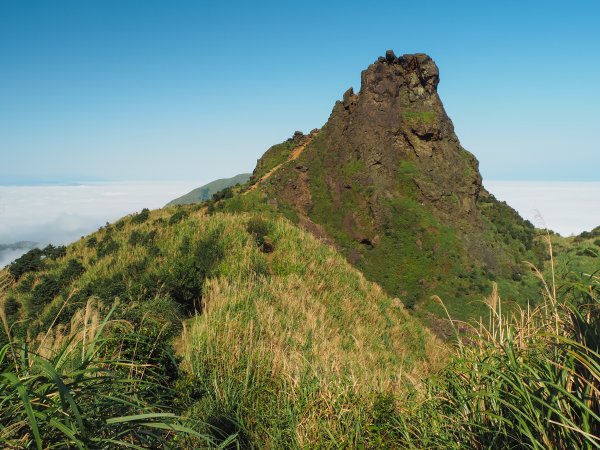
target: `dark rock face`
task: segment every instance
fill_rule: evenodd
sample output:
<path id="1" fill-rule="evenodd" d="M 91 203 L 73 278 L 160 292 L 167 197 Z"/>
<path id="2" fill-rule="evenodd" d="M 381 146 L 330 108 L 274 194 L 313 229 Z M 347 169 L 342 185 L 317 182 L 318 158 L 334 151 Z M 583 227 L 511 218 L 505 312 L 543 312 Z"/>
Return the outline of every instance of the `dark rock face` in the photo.
<path id="1" fill-rule="evenodd" d="M 452 272 L 454 266 L 479 266 L 496 273 L 517 260 L 493 240 L 487 238 L 494 233 L 479 206 L 480 197 L 490 198 L 483 188 L 476 157 L 462 148 L 437 92 L 440 72 L 434 61 L 426 54 L 396 55 L 390 50 L 361 73 L 361 89 L 357 95 L 351 87 L 335 105 L 327 123 L 308 145 L 292 167 L 283 167 L 273 178 L 266 192 L 297 212 L 303 225 L 327 235 L 345 252 L 352 263 L 358 265 L 377 282 L 380 271 L 385 279 L 393 279 L 396 269 L 384 269 L 388 257 L 389 264 L 400 263 L 408 266 L 419 261 L 424 266 L 436 266 L 438 271 Z M 413 290 L 430 293 L 436 282 L 416 273 L 411 280 L 404 278 L 403 283 L 413 284 Z M 394 294 L 402 295 L 401 285 Z"/>
<path id="2" fill-rule="evenodd" d="M 327 149 L 340 149 L 334 153 L 343 163 L 354 158 L 365 162 L 367 173 L 383 187 L 392 189 L 397 181 L 402 161 L 414 164 L 420 170 L 411 177 L 423 201 L 435 203 L 441 213 L 466 214 L 473 212 L 481 186 L 481 178 L 478 172 L 478 163 L 472 155 L 461 148 L 452 123 L 445 111 L 437 92 L 439 77 L 438 68 L 430 57 L 423 54 L 405 55 L 397 59 L 398 64 L 390 64 L 394 59 L 393 52 L 388 51 L 385 62 L 377 62 L 362 73 L 362 87 L 358 96 L 351 89 L 346 92 L 341 102 L 336 103 L 327 125 Z"/>
<path id="3" fill-rule="evenodd" d="M 288 142 L 292 142 L 292 141 L 296 142 L 300 142 L 306 136 L 300 131 L 295 131 L 292 137 L 288 139 Z"/>

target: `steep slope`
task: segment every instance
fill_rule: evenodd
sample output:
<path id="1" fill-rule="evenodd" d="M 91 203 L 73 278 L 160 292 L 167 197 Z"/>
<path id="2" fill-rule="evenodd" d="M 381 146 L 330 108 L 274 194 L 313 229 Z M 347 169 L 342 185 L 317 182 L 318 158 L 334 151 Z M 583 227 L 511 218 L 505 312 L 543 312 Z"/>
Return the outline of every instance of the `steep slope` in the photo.
<path id="1" fill-rule="evenodd" d="M 438 68 L 430 57 L 423 54 L 407 55 L 397 58 L 390 51 L 361 73 L 362 87 L 357 95 L 350 88 L 335 105 L 328 121 L 321 130 L 271 148 L 259 162 L 250 182 L 257 184 L 268 201 L 316 235 L 335 244 L 369 278 L 381 284 L 391 295 L 398 295 L 408 305 L 429 304 L 430 294 L 438 294 L 448 301 L 454 313 L 466 318 L 473 312 L 467 302 L 488 289 L 490 279 L 497 279 L 506 285 L 509 293 L 528 291 L 532 286 L 532 280 L 522 281 L 522 260 L 541 263 L 534 239 L 534 228 L 505 203 L 500 203 L 483 188 L 476 158 L 461 146 L 437 92 L 439 77 Z M 294 159 L 287 159 L 300 145 L 304 150 Z"/>
<path id="2" fill-rule="evenodd" d="M 45 257 L 31 265 L 37 254 L 16 262 L 9 270 L 17 278 L 0 303 L 14 342 L 44 343 L 51 353 L 81 323 L 73 319 L 87 313 L 91 301 L 95 309 L 105 313 L 116 304 L 113 320 L 131 323 L 152 342 L 172 342 L 183 363 L 180 376 L 173 360 L 152 361 L 171 378 L 195 424 L 206 422 L 227 428 L 227 414 L 240 414 L 247 420 L 244 439 L 264 443 L 276 438 L 262 436 L 263 428 L 251 419 L 259 413 L 279 421 L 275 427 L 281 434 L 273 444 L 277 448 L 292 439 L 298 448 L 325 433 L 334 433 L 336 439 L 348 439 L 344 423 L 364 422 L 366 428 L 375 415 L 371 409 L 380 395 L 402 396 L 426 374 L 440 366 L 442 344 L 402 307 L 401 303 L 367 280 L 336 251 L 281 217 L 271 214 L 207 214 L 196 205 L 142 212 L 122 219 L 67 247 L 66 251 Z M 341 413 L 323 417 L 317 404 L 325 402 Z M 236 410 L 231 412 L 229 402 L 236 402 Z"/>
<path id="3" fill-rule="evenodd" d="M 270 215 L 206 215 L 202 209 L 192 206 L 141 213 L 122 219 L 67 247 L 65 252 L 40 259 L 40 264 L 20 266 L 18 261 L 8 269 L 17 278 L 3 305 L 9 322 L 15 324 L 13 331 L 17 337 L 34 336 L 55 324 L 67 327 L 74 312 L 85 306 L 91 296 L 107 308 L 119 299 L 118 315 L 133 318 L 142 311 L 158 308 L 153 315 L 176 326 L 184 319 L 201 312 L 198 322 L 208 321 L 217 316 L 221 317 L 220 327 L 240 326 L 238 313 L 264 328 L 263 344 L 270 348 L 280 344 L 286 346 L 285 358 L 293 357 L 295 349 L 309 361 L 324 356 L 316 349 L 326 347 L 330 357 L 341 357 L 335 365 L 341 371 L 354 356 L 353 345 L 359 345 L 368 354 L 367 347 L 379 351 L 390 364 L 390 374 L 403 365 L 409 372 L 419 358 L 424 360 L 428 333 L 406 314 L 401 304 L 384 294 L 379 287 L 367 281 L 332 248 L 323 244 L 285 219 Z M 362 368 L 357 361 L 354 372 L 382 370 L 376 361 Z M 315 339 L 309 358 L 303 349 L 307 339 Z M 299 369 L 290 363 L 290 369 Z"/>
<path id="4" fill-rule="evenodd" d="M 245 184 L 250 178 L 252 174 L 247 174 L 239 174 L 231 178 L 219 179 L 197 188 L 184 195 L 173 200 L 166 205 L 166 207 L 180 205 L 200 203 L 211 199 L 214 194 L 226 188 L 234 186 L 238 184 Z"/>

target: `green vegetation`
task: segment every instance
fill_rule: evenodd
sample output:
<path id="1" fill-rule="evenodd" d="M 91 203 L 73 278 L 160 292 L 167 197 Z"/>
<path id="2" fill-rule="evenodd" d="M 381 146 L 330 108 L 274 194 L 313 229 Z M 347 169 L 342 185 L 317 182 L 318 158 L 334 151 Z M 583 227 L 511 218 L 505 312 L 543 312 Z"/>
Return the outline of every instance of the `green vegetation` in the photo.
<path id="1" fill-rule="evenodd" d="M 45 267 L 44 259 L 54 260 L 65 255 L 67 249 L 63 246 L 55 247 L 53 245 L 49 245 L 42 250 L 35 248 L 26 253 L 9 265 L 8 269 L 10 273 L 15 279 L 19 279 L 24 273 L 39 271 Z"/>
<path id="2" fill-rule="evenodd" d="M 600 267 L 600 252 L 598 240 L 595 236 L 600 236 L 600 227 L 598 227 L 591 232 L 586 232 L 574 237 L 562 237 L 555 234 L 551 235 L 552 244 L 555 256 L 555 262 L 559 271 L 564 273 L 579 274 L 597 274 Z"/>
<path id="3" fill-rule="evenodd" d="M 507 448 L 598 448 L 600 357 L 598 276 L 571 271 L 557 278 L 556 289 L 545 284 L 545 296 L 529 309 L 508 308 L 494 289 L 487 301 L 491 321 L 461 331 L 454 347 L 439 341 L 402 306 L 348 265 L 340 254 L 273 213 L 204 215 L 200 209 L 150 211 L 142 224 L 128 219 L 122 227 L 104 227 L 96 234 L 68 247 L 57 259 L 43 258 L 43 266 L 23 273 L 17 282 L 5 277 L 0 301 L 5 333 L 0 359 L 0 423 L 0 441 L 11 447 L 54 447 L 109 448 L 128 446 L 179 448 Z M 588 245 L 592 237 L 577 241 L 551 236 L 559 253 L 558 270 L 572 269 L 577 245 Z M 99 244 L 109 239 L 118 244 L 114 252 L 98 258 L 99 248 L 87 245 L 93 236 Z M 416 223 L 391 224 L 397 232 L 415 226 L 433 226 L 424 215 L 408 214 Z M 454 237 L 448 229 L 437 232 L 451 248 Z M 405 209 L 415 207 L 404 200 L 392 206 Z M 408 268 L 405 283 L 418 276 Z M 175 221 L 168 220 L 182 210 Z"/>
<path id="4" fill-rule="evenodd" d="M 110 435 L 137 445 L 166 445 L 177 448 L 190 448 L 210 441 L 216 446 L 234 440 L 243 447 L 303 447 L 324 439 L 324 444 L 353 446 L 384 438 L 370 424 L 379 419 L 379 398 L 399 398 L 415 388 L 423 376 L 441 365 L 442 343 L 407 314 L 400 302 L 393 300 L 349 265 L 340 254 L 271 212 L 260 215 L 205 214 L 196 208 L 184 207 L 185 214 L 170 224 L 171 210 L 150 211 L 144 221 L 125 219 L 123 227 L 109 226 L 67 248 L 65 255 L 54 260 L 45 258 L 43 267 L 24 274 L 1 296 L 7 331 L 1 344 L 17 349 L 30 348 L 32 371 L 22 371 L 12 352 L 7 350 L 4 368 L 27 382 L 40 364 L 52 366 L 69 389 L 84 423 L 83 428 L 75 422 L 72 404 L 53 395 L 61 385 L 48 377 L 36 378 L 28 391 L 35 405 L 43 445 L 83 442 L 83 447 L 103 446 Z M 0 408 L 5 417 L 23 407 L 15 434 L 0 434 L 4 442 L 35 442 L 34 425 L 27 421 L 27 406 L 16 388 L 6 388 L 0 399 L 10 397 Z M 92 335 L 81 336 L 83 317 L 99 326 L 103 311 L 109 318 L 95 353 L 88 359 L 80 358 Z M 64 357 L 62 344 L 74 337 L 75 344 L 68 344 L 69 357 Z M 50 398 L 37 401 L 39 389 Z M 327 403 L 333 408 L 330 414 L 322 414 Z M 114 250 L 105 254 L 107 241 Z M 95 237 L 97 246 L 87 245 Z"/>
<path id="5" fill-rule="evenodd" d="M 129 322 L 111 320 L 111 310 L 103 318 L 94 301 L 90 299 L 85 308 L 73 315 L 70 328 L 59 327 L 49 328 L 42 338 L 23 341 L 14 340 L 3 308 L 1 316 L 8 342 L 0 350 L 0 440 L 4 448 L 152 448 L 182 445 L 189 447 L 207 446 L 213 443 L 210 438 L 185 427 L 172 406 L 177 402 L 176 391 L 168 388 L 168 378 L 164 368 L 153 363 L 162 355 L 170 355 L 170 348 L 158 341 L 151 341 Z M 3 294 L 9 279 L 3 275 L 0 289 Z"/>
<path id="6" fill-rule="evenodd" d="M 209 200 L 218 192 L 226 188 L 235 186 L 239 184 L 242 185 L 248 182 L 251 176 L 248 172 L 243 174 L 239 174 L 231 178 L 219 179 L 197 188 L 186 194 L 178 198 L 173 200 L 166 205 L 166 207 L 181 205 L 200 203 Z"/>
<path id="7" fill-rule="evenodd" d="M 288 140 L 284 142 L 273 146 L 268 149 L 261 158 L 252 176 L 252 180 L 255 181 L 259 180 L 271 170 L 277 166 L 287 161 L 293 149 L 298 146 L 298 142 L 292 140 Z"/>
<path id="8" fill-rule="evenodd" d="M 407 111 L 403 113 L 404 119 L 410 122 L 415 122 L 419 123 L 426 124 L 434 123 L 437 119 L 437 114 L 432 111 Z"/>
<path id="9" fill-rule="evenodd" d="M 429 325 L 437 327 L 431 317 L 443 316 L 444 312 L 437 303 L 430 301 L 431 294 L 444 297 L 447 308 L 454 317 L 467 321 L 476 319 L 487 313 L 480 299 L 490 292 L 491 281 L 497 281 L 511 306 L 524 306 L 534 301 L 540 288 L 539 283 L 524 266 L 523 261 L 529 261 L 541 266 L 543 259 L 543 248 L 536 239 L 536 231 L 531 224 L 523 221 L 514 210 L 488 194 L 481 196 L 480 203 L 483 219 L 489 226 L 490 234 L 483 236 L 484 242 L 469 242 L 473 237 L 460 233 L 459 229 L 469 224 L 452 221 L 442 221 L 418 199 L 414 179 L 420 175 L 417 165 L 409 159 L 400 160 L 395 178 L 394 195 L 372 197 L 377 179 L 365 181 L 364 161 L 351 159 L 333 167 L 327 167 L 327 128 L 323 128 L 306 150 L 311 156 L 305 161 L 310 177 L 311 204 L 306 212 L 312 221 L 322 226 L 327 235 L 336 243 L 343 254 L 371 280 L 382 286 L 389 295 L 400 298 L 404 304 Z M 279 200 L 276 209 L 297 223 L 299 215 L 285 212 L 294 208 Z M 467 248 L 480 254 L 480 262 L 467 257 Z M 268 186 L 262 188 L 267 196 L 277 197 L 278 192 Z M 281 167 L 281 177 L 286 178 L 293 168 Z M 343 188 L 336 191 L 331 180 L 338 180 Z M 511 255 L 510 259 L 502 259 L 502 255 Z M 464 151 L 465 158 L 473 156 Z M 250 204 L 248 211 L 256 206 Z"/>
<path id="10" fill-rule="evenodd" d="M 424 397 L 406 405 L 391 421 L 403 448 L 526 448 L 591 449 L 600 447 L 600 279 L 596 276 L 583 276 L 574 281 L 563 282 L 557 286 L 544 284 L 544 296 L 538 307 L 521 311 L 508 317 L 502 313 L 502 304 L 496 290 L 488 300 L 489 322 L 480 326 L 464 337 L 459 337 L 456 354 L 446 368 L 428 381 Z"/>

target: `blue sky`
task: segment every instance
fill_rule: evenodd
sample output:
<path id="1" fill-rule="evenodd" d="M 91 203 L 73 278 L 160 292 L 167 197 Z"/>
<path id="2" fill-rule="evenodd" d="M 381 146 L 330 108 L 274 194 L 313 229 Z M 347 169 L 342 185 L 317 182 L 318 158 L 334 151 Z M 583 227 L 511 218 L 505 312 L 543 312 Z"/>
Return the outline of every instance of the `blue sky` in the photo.
<path id="1" fill-rule="evenodd" d="M 442 2 L 283 2 L 121 1 L 54 1 L 0 0 L 0 184 L 48 181 L 123 180 L 197 180 L 201 182 L 252 170 L 256 160 L 268 147 L 289 137 L 296 130 L 308 131 L 325 123 L 334 103 L 350 85 L 359 88 L 360 72 L 389 48 L 401 53 L 426 52 L 432 56 L 441 70 L 440 94 L 463 145 L 478 157 L 484 180 L 600 180 L 600 146 L 597 131 L 600 120 L 600 26 L 600 1 Z"/>

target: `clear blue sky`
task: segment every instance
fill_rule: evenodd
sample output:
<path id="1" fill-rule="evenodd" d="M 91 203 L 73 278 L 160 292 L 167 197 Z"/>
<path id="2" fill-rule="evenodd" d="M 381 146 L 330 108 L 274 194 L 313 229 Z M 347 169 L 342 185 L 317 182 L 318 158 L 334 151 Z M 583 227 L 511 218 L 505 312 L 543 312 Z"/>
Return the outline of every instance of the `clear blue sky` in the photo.
<path id="1" fill-rule="evenodd" d="M 252 170 L 256 160 L 269 146 L 290 136 L 296 130 L 308 131 L 325 123 L 336 99 L 350 86 L 359 87 L 360 71 L 390 48 L 401 53 L 426 52 L 436 60 L 441 72 L 440 94 L 463 145 L 479 158 L 484 178 L 499 180 L 600 180 L 600 165 L 600 1 L 490 1 L 294 2 L 112 1 L 48 1 L 0 0 L 0 183 L 37 181 L 114 180 L 208 180 Z"/>

